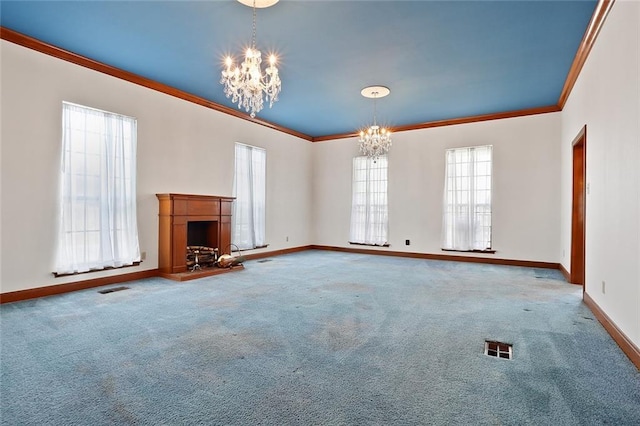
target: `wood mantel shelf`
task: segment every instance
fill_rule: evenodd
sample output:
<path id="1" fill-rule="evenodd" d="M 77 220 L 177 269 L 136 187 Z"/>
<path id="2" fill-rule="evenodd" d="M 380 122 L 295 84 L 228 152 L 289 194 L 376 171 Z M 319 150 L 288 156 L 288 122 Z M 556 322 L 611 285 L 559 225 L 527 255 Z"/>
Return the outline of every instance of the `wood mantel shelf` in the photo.
<path id="1" fill-rule="evenodd" d="M 208 222 L 206 233 L 207 245 L 218 249 L 218 253 L 222 254 L 230 247 L 231 239 L 231 220 L 233 197 L 180 194 L 166 193 L 168 194 L 156 194 L 159 201 L 159 252 L 158 262 L 160 275 L 166 278 L 182 281 L 241 269 L 243 268 L 206 268 L 201 271 L 189 272 L 187 265 L 187 259 L 188 231 L 190 222 Z"/>

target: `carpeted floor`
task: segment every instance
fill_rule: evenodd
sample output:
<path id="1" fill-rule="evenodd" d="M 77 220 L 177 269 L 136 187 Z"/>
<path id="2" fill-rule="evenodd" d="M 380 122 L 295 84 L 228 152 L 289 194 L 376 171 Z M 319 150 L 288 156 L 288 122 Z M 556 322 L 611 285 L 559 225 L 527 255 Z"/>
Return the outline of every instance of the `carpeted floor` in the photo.
<path id="1" fill-rule="evenodd" d="M 243 271 L 182 283 L 157 278 L 128 283 L 129 290 L 99 295 L 100 288 L 1 306 L 1 419 L 3 425 L 447 425 L 557 425 L 640 425 L 640 374 L 581 302 L 581 288 L 565 283 L 558 271 L 316 251 L 309 251 L 246 263 Z M 485 338 L 513 344 L 514 360 L 494 359 L 483 354 Z"/>

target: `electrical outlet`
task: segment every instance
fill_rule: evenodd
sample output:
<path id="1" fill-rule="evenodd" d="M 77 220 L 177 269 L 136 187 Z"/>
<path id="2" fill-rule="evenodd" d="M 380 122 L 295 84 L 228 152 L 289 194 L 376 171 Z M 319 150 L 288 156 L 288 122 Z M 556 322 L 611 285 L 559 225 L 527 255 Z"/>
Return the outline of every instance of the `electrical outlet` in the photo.
<path id="1" fill-rule="evenodd" d="M 405 240 L 405 245 L 409 246 L 410 244 L 410 240 L 408 239 Z"/>
<path id="2" fill-rule="evenodd" d="M 605 284 L 606 284 L 604 280 L 602 282 L 602 292 L 604 295 L 605 291 Z"/>
<path id="3" fill-rule="evenodd" d="M 289 238 L 287 235 L 286 237 L 286 242 L 290 241 L 289 240 Z"/>
<path id="4" fill-rule="evenodd" d="M 562 252 L 562 258 L 565 258 L 565 249 L 563 249 Z"/>
<path id="5" fill-rule="evenodd" d="M 146 259 L 146 255 L 147 255 L 146 251 L 142 251 L 141 254 L 140 258 L 142 259 L 140 260 L 144 260 Z"/>

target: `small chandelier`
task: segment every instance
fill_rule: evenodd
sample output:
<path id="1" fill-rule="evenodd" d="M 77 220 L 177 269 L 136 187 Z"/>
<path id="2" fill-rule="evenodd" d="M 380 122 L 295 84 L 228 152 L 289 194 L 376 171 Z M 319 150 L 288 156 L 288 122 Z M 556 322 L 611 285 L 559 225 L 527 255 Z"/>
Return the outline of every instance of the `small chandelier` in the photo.
<path id="1" fill-rule="evenodd" d="M 274 5 L 279 0 L 237 0 L 245 5 L 253 7 L 252 45 L 245 51 L 245 58 L 239 67 L 235 66 L 233 58 L 229 56 L 225 59 L 225 68 L 222 72 L 220 83 L 224 85 L 224 92 L 227 98 L 231 98 L 233 102 L 238 104 L 239 109 L 245 108 L 252 118 L 263 108 L 263 93 L 265 94 L 270 108 L 278 99 L 278 95 L 281 90 L 281 81 L 278 74 L 278 70 L 275 65 L 277 60 L 276 55 L 269 55 L 269 65 L 263 73 L 261 66 L 261 53 L 256 47 L 256 7 L 264 8 Z"/>
<path id="2" fill-rule="evenodd" d="M 362 89 L 361 94 L 365 97 L 374 99 L 374 114 L 373 125 L 366 130 L 360 131 L 359 138 L 359 142 L 360 152 L 375 161 L 382 155 L 386 154 L 389 150 L 391 146 L 391 132 L 387 129 L 378 127 L 376 120 L 376 99 L 387 96 L 391 90 L 383 86 L 371 86 Z"/>

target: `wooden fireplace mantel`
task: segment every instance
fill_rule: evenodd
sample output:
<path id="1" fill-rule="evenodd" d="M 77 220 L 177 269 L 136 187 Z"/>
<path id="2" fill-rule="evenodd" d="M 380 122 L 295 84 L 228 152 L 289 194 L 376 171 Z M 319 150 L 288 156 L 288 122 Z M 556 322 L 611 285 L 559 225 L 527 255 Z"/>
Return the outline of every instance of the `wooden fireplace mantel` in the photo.
<path id="1" fill-rule="evenodd" d="M 209 238 L 215 242 L 220 254 L 227 250 L 231 242 L 231 220 L 233 197 L 179 194 L 169 193 L 165 194 L 156 194 L 159 201 L 159 250 L 158 265 L 161 276 L 181 281 L 200 277 L 226 271 L 225 269 L 216 268 L 211 271 L 189 272 L 186 263 L 188 223 L 206 221 L 215 222 L 211 227 Z"/>

